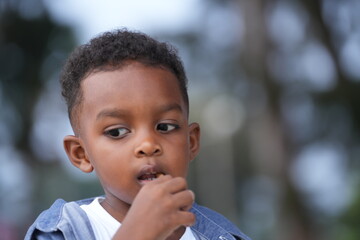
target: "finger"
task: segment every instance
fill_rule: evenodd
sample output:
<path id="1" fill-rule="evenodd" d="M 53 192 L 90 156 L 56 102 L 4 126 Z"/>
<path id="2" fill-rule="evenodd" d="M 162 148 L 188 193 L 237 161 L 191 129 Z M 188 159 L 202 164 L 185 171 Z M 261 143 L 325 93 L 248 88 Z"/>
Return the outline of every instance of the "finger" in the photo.
<path id="1" fill-rule="evenodd" d="M 179 211 L 179 214 L 178 212 L 177 217 L 178 225 L 187 226 L 191 226 L 195 224 L 196 219 L 194 214 L 190 212 L 184 211 Z"/>
<path id="2" fill-rule="evenodd" d="M 159 183 L 168 181 L 173 178 L 171 175 L 160 175 L 152 182 L 156 182 Z"/>
<path id="3" fill-rule="evenodd" d="M 195 199 L 195 195 L 193 191 L 189 190 L 188 190 L 191 196 L 191 198 L 187 204 L 181 208 L 183 211 L 189 211 L 192 207 L 193 203 L 194 205 Z"/>
<path id="4" fill-rule="evenodd" d="M 195 194 L 190 190 L 186 190 L 177 193 L 172 196 L 174 203 L 178 206 L 180 210 L 185 211 L 186 211 L 190 210 L 195 199 Z"/>
<path id="5" fill-rule="evenodd" d="M 187 189 L 187 183 L 185 179 L 181 177 L 175 177 L 163 183 L 168 191 L 173 194 L 179 192 L 183 191 Z"/>

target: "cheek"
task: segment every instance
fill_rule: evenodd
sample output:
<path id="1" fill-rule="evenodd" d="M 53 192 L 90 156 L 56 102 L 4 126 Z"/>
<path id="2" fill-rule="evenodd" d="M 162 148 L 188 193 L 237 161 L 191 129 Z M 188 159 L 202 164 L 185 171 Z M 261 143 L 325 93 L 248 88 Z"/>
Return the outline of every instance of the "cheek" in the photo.
<path id="1" fill-rule="evenodd" d="M 176 156 L 182 156 L 183 158 L 187 156 L 188 156 L 189 149 L 189 145 L 187 140 L 184 136 L 180 136 L 178 137 L 171 140 L 173 141 L 168 141 L 164 146 L 164 150 L 165 152 L 168 151 L 175 155 Z"/>
<path id="2" fill-rule="evenodd" d="M 128 152 L 129 151 L 125 151 L 124 147 L 118 145 L 113 142 L 100 141 L 89 149 L 92 149 L 89 153 L 89 159 L 94 167 L 96 172 L 99 173 L 105 172 L 110 174 L 117 169 L 119 169 L 123 164 L 124 159 L 129 159 Z"/>
<path id="3" fill-rule="evenodd" d="M 167 152 L 167 159 L 171 159 L 171 166 L 174 172 L 175 171 L 176 171 L 176 175 L 181 176 L 182 176 L 186 175 L 188 167 L 190 160 L 190 154 L 188 142 L 183 136 L 182 138 L 180 138 L 176 141 L 170 143 L 166 146 L 164 147 L 166 148 L 165 152 Z"/>

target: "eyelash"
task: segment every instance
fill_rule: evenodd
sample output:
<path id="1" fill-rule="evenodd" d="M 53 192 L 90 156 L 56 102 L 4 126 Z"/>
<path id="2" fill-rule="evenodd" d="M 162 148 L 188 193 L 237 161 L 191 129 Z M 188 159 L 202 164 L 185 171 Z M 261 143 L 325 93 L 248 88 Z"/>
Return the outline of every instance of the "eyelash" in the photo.
<path id="1" fill-rule="evenodd" d="M 115 128 L 105 131 L 105 135 L 115 139 L 119 139 L 125 137 L 126 134 L 130 132 L 131 131 L 125 128 L 119 127 L 120 128 Z M 168 133 L 176 130 L 180 128 L 180 126 L 176 124 L 166 123 L 160 123 L 156 125 L 156 130 L 157 130 L 162 133 Z M 160 129 L 163 127 L 167 127 L 167 129 Z M 121 131 L 126 131 L 123 133 L 121 133 Z M 168 128 L 170 127 L 171 129 L 169 130 Z"/>
<path id="2" fill-rule="evenodd" d="M 118 139 L 124 137 L 125 135 L 126 134 L 130 132 L 128 129 L 119 127 L 120 128 L 115 128 L 105 131 L 105 135 L 110 137 L 113 138 Z M 120 135 L 120 131 L 125 131 L 123 130 L 127 131 L 125 133 L 121 134 Z M 115 135 L 117 131 L 118 135 L 115 136 Z"/>
<path id="3" fill-rule="evenodd" d="M 176 124 L 166 123 L 159 123 L 158 125 L 157 123 L 156 129 L 160 131 L 161 132 L 166 133 L 176 130 L 180 128 L 180 126 Z M 160 130 L 159 127 L 164 125 L 168 127 L 169 127 L 169 126 L 173 128 L 174 129 L 168 130 Z"/>

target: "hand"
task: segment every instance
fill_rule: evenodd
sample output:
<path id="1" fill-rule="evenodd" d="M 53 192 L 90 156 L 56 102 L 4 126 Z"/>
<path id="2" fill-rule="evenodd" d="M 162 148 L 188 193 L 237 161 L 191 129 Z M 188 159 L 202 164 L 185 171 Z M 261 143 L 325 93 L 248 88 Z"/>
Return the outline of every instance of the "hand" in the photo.
<path id="1" fill-rule="evenodd" d="M 144 185 L 139 192 L 133 202 L 120 228 L 113 239 L 154 240 L 164 240 L 169 236 L 177 229 L 182 226 L 189 226 L 195 223 L 195 217 L 192 213 L 188 211 L 191 207 L 194 201 L 194 193 L 190 190 L 187 189 L 187 184 L 185 178 L 177 177 L 174 178 L 168 175 L 160 177 L 157 179 Z"/>

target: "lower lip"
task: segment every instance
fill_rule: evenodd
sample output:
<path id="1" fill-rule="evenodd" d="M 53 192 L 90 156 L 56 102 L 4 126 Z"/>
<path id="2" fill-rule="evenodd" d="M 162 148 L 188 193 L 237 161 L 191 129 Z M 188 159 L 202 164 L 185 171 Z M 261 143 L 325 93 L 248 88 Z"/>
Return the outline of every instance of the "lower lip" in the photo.
<path id="1" fill-rule="evenodd" d="M 139 180 L 138 178 L 138 182 L 142 185 L 143 185 L 150 182 L 154 181 L 156 179 L 150 180 Z"/>

